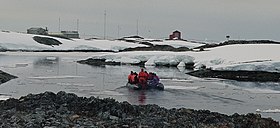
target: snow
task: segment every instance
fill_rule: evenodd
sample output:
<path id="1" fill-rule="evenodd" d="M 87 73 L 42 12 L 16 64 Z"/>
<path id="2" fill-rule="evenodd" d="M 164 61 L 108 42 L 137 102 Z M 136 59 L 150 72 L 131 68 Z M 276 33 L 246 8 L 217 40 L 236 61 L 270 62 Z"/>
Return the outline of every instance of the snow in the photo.
<path id="1" fill-rule="evenodd" d="M 192 48 L 190 49 L 194 48 L 205 45 L 206 44 L 199 43 L 195 43 L 187 41 L 181 40 L 167 40 L 160 42 L 161 41 L 157 41 L 149 42 L 155 45 L 169 45 L 175 47 L 173 48 L 185 47 Z"/>
<path id="2" fill-rule="evenodd" d="M 167 65 L 171 65 L 181 67 L 189 63 L 194 63 L 197 70 L 203 66 L 217 70 L 245 70 L 254 71 L 252 70 L 260 71 L 279 72 L 280 70 L 280 53 L 280 45 L 276 44 L 241 44 L 239 45 L 230 45 L 213 48 L 205 49 L 205 51 L 197 52 L 193 51 L 181 52 L 152 51 L 138 51 L 130 52 L 114 53 L 110 53 L 103 55 L 95 56 L 92 58 L 104 58 L 110 61 L 114 61 L 126 63 L 135 63 L 141 61 L 147 61 L 144 66 Z M 122 57 L 122 60 L 118 59 Z"/>
<path id="3" fill-rule="evenodd" d="M 0 40 L 1 38 L 0 45 L 1 43 L 0 47 L 3 49 L 16 50 L 40 50 L 44 49 L 49 50 L 51 49 L 51 47 L 46 45 L 40 44 L 35 42 L 32 37 L 35 36 L 30 34 L 25 34 L 10 32 L 0 32 Z"/>
<path id="4" fill-rule="evenodd" d="M 139 44 L 122 41 L 101 40 L 92 40 L 76 39 L 70 40 L 59 38 L 40 35 L 27 34 L 11 32 L 0 32 L 0 49 L 11 50 L 108 50 L 117 51 L 122 50 L 126 48 L 142 47 L 146 47 L 146 45 Z M 33 39 L 34 36 L 45 37 L 52 38 L 57 40 L 61 42 L 62 44 L 58 46 L 55 45 L 53 46 L 46 45 L 38 43 L 34 40 Z"/>
<path id="5" fill-rule="evenodd" d="M 185 67 L 186 66 L 185 62 L 181 61 L 177 66 L 178 67 Z"/>
<path id="6" fill-rule="evenodd" d="M 190 53 L 196 58 L 195 62 L 197 66 L 202 64 L 206 66 L 207 67 L 218 70 L 235 70 L 233 71 L 241 70 L 245 70 L 254 71 L 252 70 L 260 71 L 279 72 L 280 66 L 280 56 L 278 56 L 280 53 L 280 45 L 276 44 L 241 44 L 239 45 L 231 45 L 207 49 L 207 51 L 196 53 Z"/>
<path id="7" fill-rule="evenodd" d="M 171 65 L 175 66 L 179 64 L 181 62 L 190 63 L 188 62 L 193 62 L 194 58 L 185 54 L 184 52 L 175 52 L 163 51 L 165 52 L 159 51 L 134 51 L 132 52 L 127 52 L 115 53 L 111 53 L 100 55 L 94 56 L 91 58 L 98 59 L 102 59 L 100 58 L 106 59 L 107 62 L 118 62 L 134 64 L 138 63 L 142 61 L 146 61 L 145 66 L 165 65 Z"/>
<path id="8" fill-rule="evenodd" d="M 256 112 L 263 113 L 280 113 L 280 109 L 271 109 L 263 110 L 257 109 Z"/>
<path id="9" fill-rule="evenodd" d="M 0 102 L 2 100 L 6 100 L 10 98 L 11 98 L 11 96 L 5 95 L 0 95 Z"/>

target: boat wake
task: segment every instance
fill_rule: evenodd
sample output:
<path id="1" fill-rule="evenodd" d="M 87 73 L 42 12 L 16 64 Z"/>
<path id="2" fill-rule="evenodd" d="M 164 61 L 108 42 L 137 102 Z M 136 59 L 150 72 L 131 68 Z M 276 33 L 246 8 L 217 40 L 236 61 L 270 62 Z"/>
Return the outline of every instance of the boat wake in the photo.
<path id="1" fill-rule="evenodd" d="M 67 76 L 45 76 L 31 77 L 28 78 L 32 79 L 65 79 L 78 78 L 82 78 L 85 76 L 71 76 L 65 75 Z"/>

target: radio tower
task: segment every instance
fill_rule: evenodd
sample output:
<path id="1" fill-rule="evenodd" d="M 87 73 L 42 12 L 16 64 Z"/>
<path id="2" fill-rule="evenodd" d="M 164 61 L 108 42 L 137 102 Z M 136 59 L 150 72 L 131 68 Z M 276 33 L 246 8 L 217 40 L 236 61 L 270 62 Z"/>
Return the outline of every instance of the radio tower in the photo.
<path id="1" fill-rule="evenodd" d="M 79 19 L 77 19 L 77 31 L 79 31 Z"/>
<path id="2" fill-rule="evenodd" d="M 138 37 L 139 34 L 139 20 L 137 18 L 137 28 L 136 33 Z"/>
<path id="3" fill-rule="evenodd" d="M 106 38 L 106 14 L 107 16 L 106 11 L 105 9 L 104 14 L 104 33 L 103 37 L 104 35 L 104 41 Z"/>

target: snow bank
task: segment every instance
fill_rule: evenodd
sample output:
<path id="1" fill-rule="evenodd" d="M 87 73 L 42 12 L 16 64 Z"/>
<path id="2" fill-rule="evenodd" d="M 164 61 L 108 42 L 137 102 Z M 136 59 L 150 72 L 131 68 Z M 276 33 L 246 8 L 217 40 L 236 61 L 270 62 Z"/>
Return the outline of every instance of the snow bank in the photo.
<path id="1" fill-rule="evenodd" d="M 206 49 L 207 51 L 196 53 L 189 53 L 192 54 L 190 55 L 195 57 L 196 68 L 200 66 L 198 65 L 204 65 L 207 67 L 217 70 L 232 70 L 236 71 L 239 70 L 258 71 L 262 71 L 279 72 L 280 66 L 280 56 L 278 56 L 280 53 L 280 45 L 276 44 L 239 44 L 237 45 L 232 45 L 224 46 L 208 49 Z"/>
<path id="2" fill-rule="evenodd" d="M 199 43 L 195 43 L 187 41 L 179 40 L 165 40 L 161 42 L 159 41 L 155 41 L 149 42 L 155 45 L 169 45 L 174 47 L 175 48 L 183 47 L 187 47 L 191 49 L 194 48 L 205 45 L 206 44 Z"/>
<path id="3" fill-rule="evenodd" d="M 179 62 L 186 63 L 193 63 L 194 59 L 193 57 L 187 55 L 183 55 L 186 53 L 182 52 L 172 52 L 150 51 L 133 51 L 135 52 L 130 52 L 114 53 L 110 53 L 103 55 L 94 56 L 91 58 L 96 59 L 106 59 L 106 62 L 119 62 L 123 63 L 136 64 L 142 61 L 146 62 L 145 65 L 146 66 L 166 65 L 167 66 L 176 66 L 181 63 Z"/>
<path id="4" fill-rule="evenodd" d="M 271 109 L 263 110 L 257 109 L 256 112 L 265 113 L 280 113 L 280 109 Z"/>
<path id="5" fill-rule="evenodd" d="M 95 56 L 92 58 L 104 58 L 110 60 L 108 61 L 113 61 L 127 63 L 127 62 L 132 63 L 136 63 L 142 61 L 146 61 L 145 65 L 148 66 L 165 65 L 182 67 L 186 64 L 190 63 L 194 63 L 196 69 L 204 66 L 207 68 L 211 68 L 217 70 L 232 70 L 236 71 L 238 70 L 259 71 L 280 72 L 280 45 L 276 44 L 241 44 L 239 45 L 232 45 L 217 47 L 215 48 L 205 49 L 205 51 L 197 52 L 192 51 L 182 52 L 177 52 L 155 51 L 144 51 L 116 53 L 110 53 L 103 55 L 99 56 Z"/>

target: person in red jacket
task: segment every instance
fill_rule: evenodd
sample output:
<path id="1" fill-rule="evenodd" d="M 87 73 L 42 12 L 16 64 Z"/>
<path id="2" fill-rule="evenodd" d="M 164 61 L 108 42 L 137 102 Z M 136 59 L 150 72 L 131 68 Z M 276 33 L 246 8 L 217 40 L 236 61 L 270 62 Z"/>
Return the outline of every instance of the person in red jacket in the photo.
<path id="1" fill-rule="evenodd" d="M 128 76 L 128 83 L 132 84 L 135 83 L 135 78 L 134 80 L 135 75 L 133 71 L 131 71 L 131 72 Z"/>
<path id="2" fill-rule="evenodd" d="M 147 74 L 144 70 L 143 68 L 142 68 L 138 75 L 139 84 L 141 84 L 143 89 L 145 89 L 146 88 L 148 75 Z"/>

